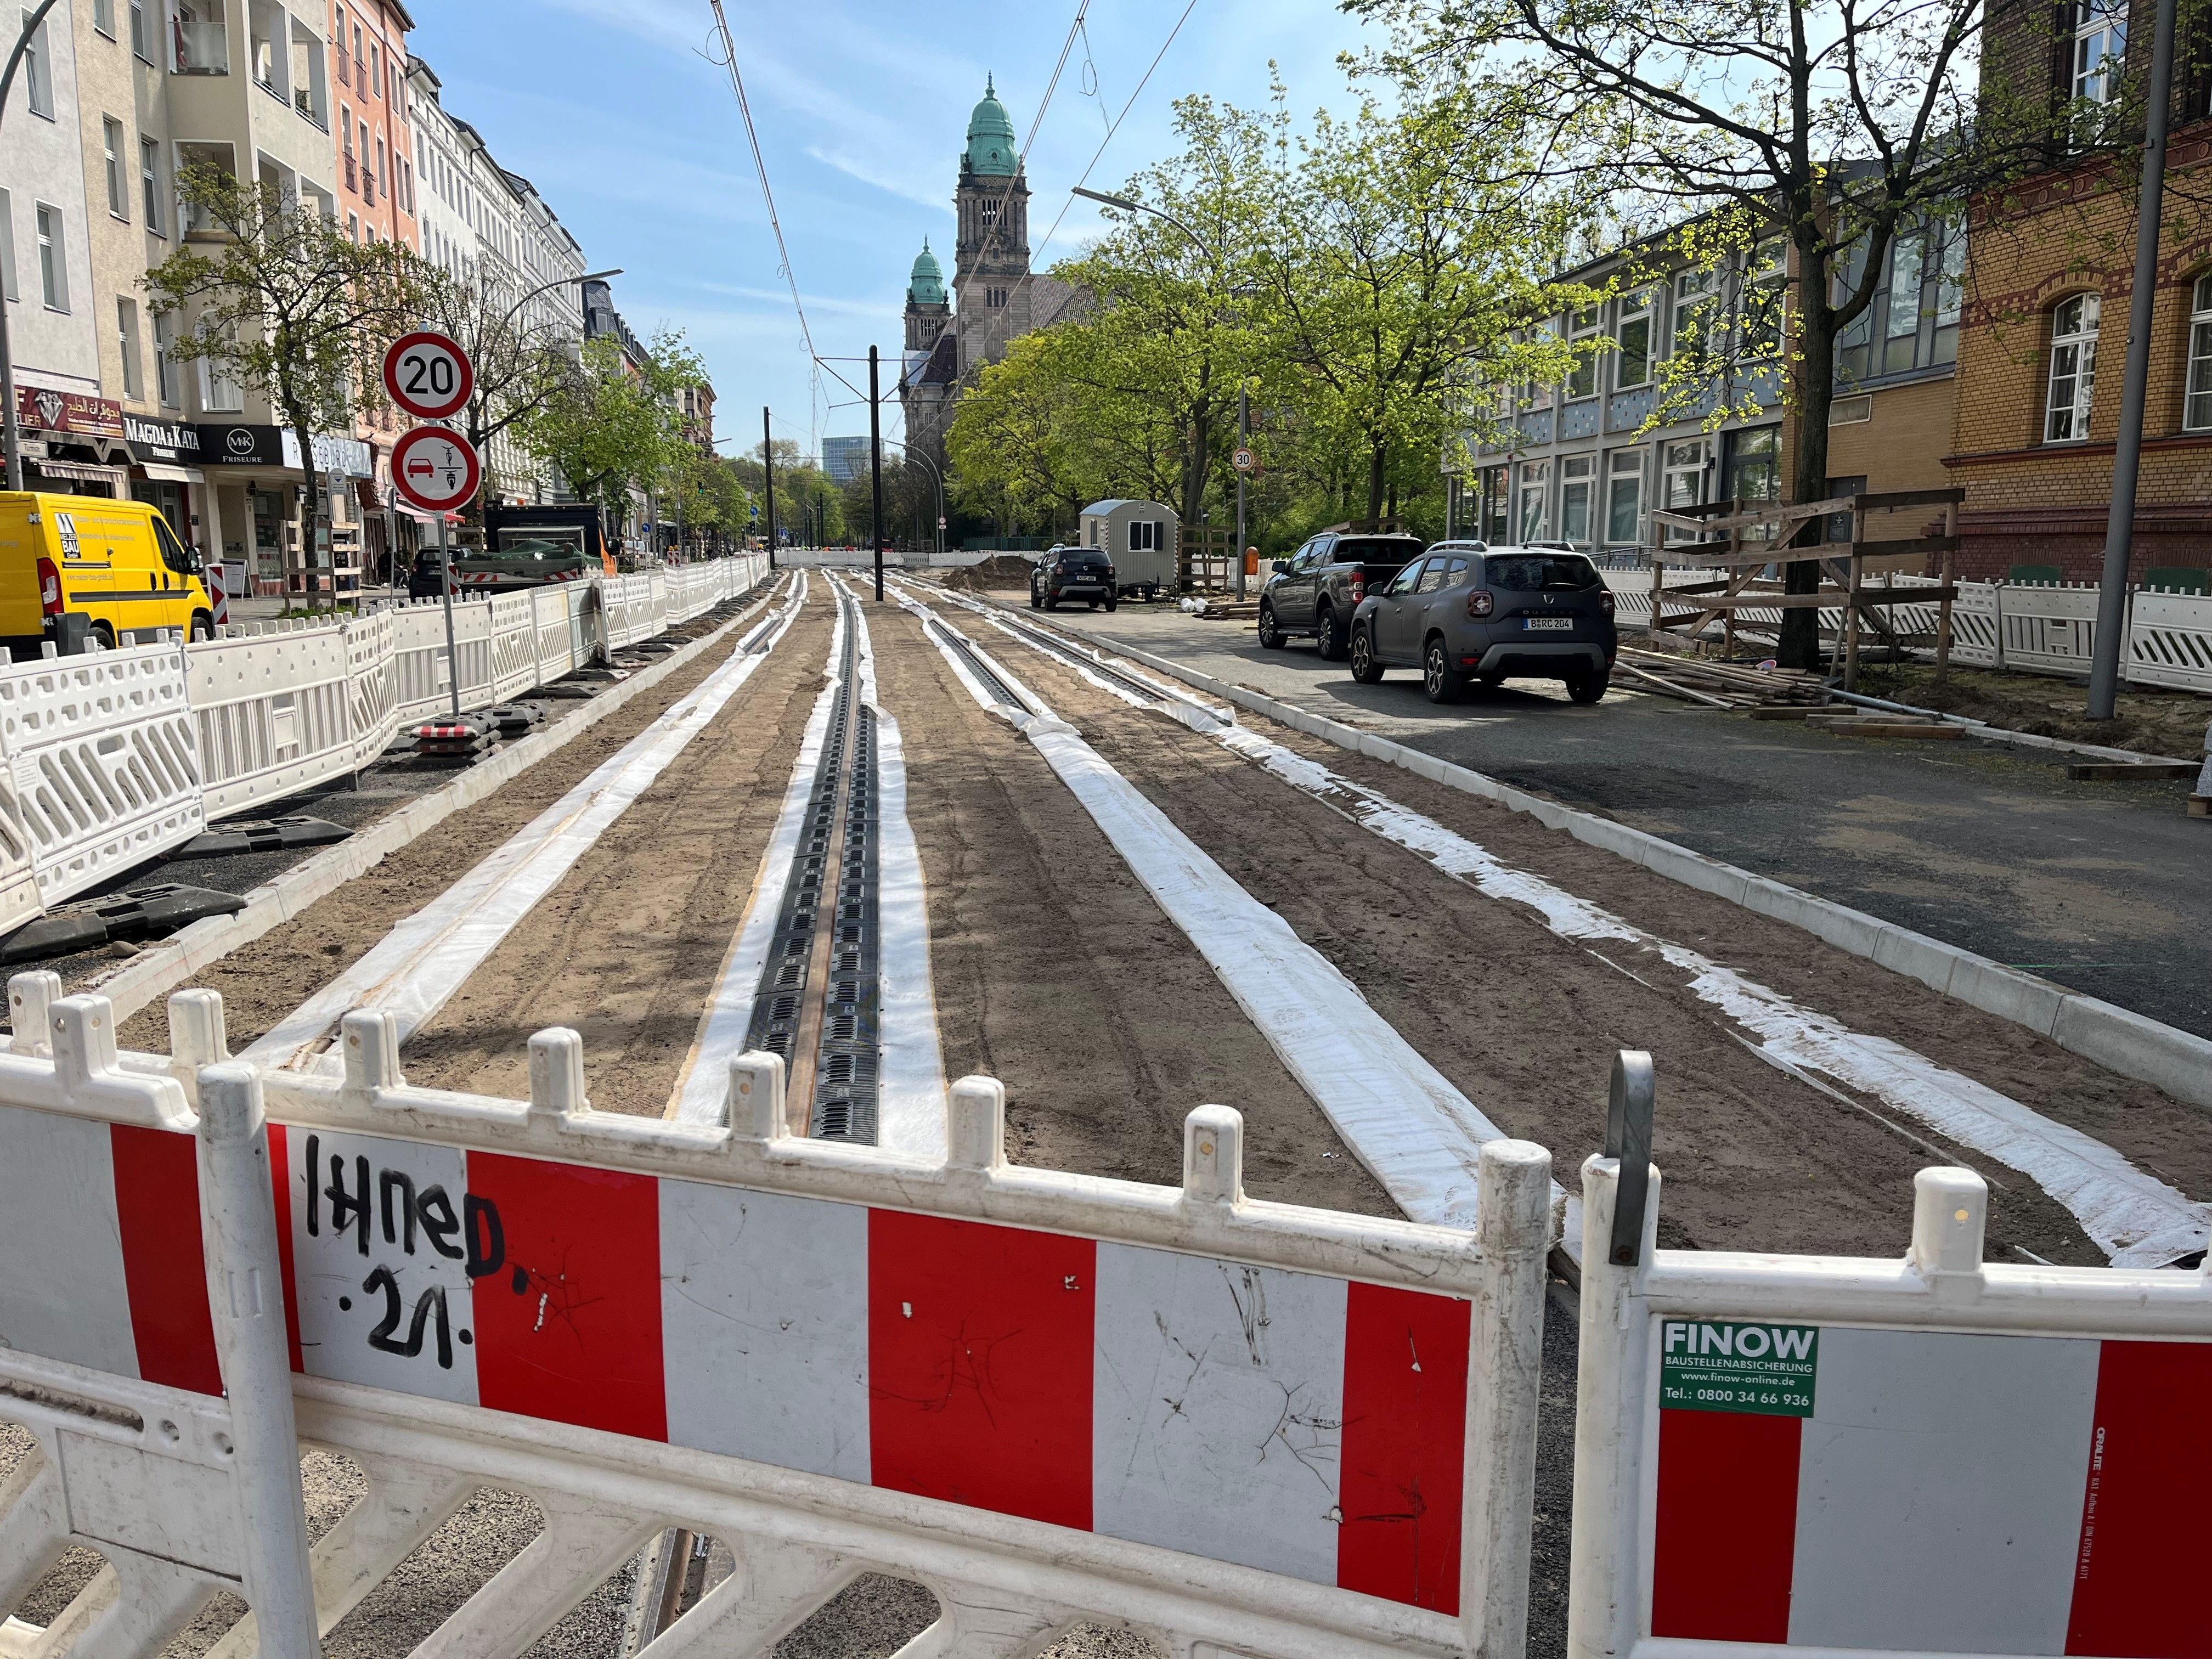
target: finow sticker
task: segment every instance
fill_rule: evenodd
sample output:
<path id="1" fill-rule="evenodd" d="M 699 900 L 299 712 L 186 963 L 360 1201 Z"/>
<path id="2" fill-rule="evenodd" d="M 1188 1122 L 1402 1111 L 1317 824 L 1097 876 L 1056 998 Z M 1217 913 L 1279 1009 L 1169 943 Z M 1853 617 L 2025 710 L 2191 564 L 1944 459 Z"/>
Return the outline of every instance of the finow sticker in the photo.
<path id="1" fill-rule="evenodd" d="M 1808 1417 L 1814 1413 L 1818 1366 L 1819 1328 L 1811 1326 L 1712 1321 L 1665 1320 L 1661 1326 L 1660 1405 L 1664 1408 L 1729 1412 Z"/>

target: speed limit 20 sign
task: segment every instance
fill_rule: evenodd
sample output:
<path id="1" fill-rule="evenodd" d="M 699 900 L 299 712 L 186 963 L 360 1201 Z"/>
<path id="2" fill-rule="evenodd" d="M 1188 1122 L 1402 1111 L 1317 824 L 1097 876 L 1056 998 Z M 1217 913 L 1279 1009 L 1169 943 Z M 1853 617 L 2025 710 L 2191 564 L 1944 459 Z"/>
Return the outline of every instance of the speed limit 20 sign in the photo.
<path id="1" fill-rule="evenodd" d="M 466 404 L 473 391 L 473 369 L 468 356 L 452 338 L 434 331 L 419 331 L 401 337 L 388 349 L 382 368 L 386 392 L 398 407 L 420 419 L 440 420 L 453 415 Z"/>
<path id="2" fill-rule="evenodd" d="M 392 470 L 394 485 L 405 498 L 427 512 L 445 513 L 460 507 L 474 497 L 481 480 L 480 462 L 476 450 L 461 434 L 441 426 L 416 427 L 401 436 L 392 448 Z"/>

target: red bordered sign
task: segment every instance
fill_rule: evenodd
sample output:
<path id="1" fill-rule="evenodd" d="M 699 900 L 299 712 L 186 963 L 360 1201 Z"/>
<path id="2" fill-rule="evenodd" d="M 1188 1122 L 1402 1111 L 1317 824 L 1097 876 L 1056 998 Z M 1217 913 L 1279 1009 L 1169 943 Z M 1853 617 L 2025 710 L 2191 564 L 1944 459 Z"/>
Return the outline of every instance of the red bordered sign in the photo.
<path id="1" fill-rule="evenodd" d="M 410 503 L 432 513 L 454 510 L 474 497 L 481 483 L 481 466 L 476 450 L 461 434 L 442 427 L 417 427 L 402 435 L 392 448 L 392 468 L 394 486 Z"/>
<path id="2" fill-rule="evenodd" d="M 465 406 L 473 392 L 473 366 L 457 342 L 435 331 L 420 331 L 402 336 L 386 350 L 382 375 L 386 392 L 399 408 L 421 419 L 437 420 L 449 416 Z"/>

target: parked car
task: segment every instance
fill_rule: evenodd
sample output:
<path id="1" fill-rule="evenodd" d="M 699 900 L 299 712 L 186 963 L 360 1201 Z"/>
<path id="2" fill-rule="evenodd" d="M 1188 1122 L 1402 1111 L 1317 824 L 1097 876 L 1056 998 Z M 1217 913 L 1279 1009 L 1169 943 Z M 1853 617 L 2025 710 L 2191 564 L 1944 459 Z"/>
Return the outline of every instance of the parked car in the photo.
<path id="1" fill-rule="evenodd" d="M 145 503 L 96 496 L 34 492 L 0 492 L 0 641 L 21 656 L 35 658 L 48 641 L 65 653 L 81 649 L 88 635 L 112 649 L 126 634 L 172 629 L 194 641 L 213 637 L 213 611 L 202 558 L 179 541 L 160 511 Z"/>
<path id="2" fill-rule="evenodd" d="M 1062 600 L 1085 600 L 1094 610 L 1102 604 L 1109 612 L 1116 609 L 1118 599 L 1115 569 L 1108 556 L 1099 550 L 1060 544 L 1042 554 L 1030 576 L 1030 608 L 1055 609 Z"/>
<path id="3" fill-rule="evenodd" d="M 1377 684 L 1389 666 L 1419 666 L 1428 700 L 1441 703 L 1455 701 L 1471 678 L 1492 685 L 1510 676 L 1560 678 L 1576 703 L 1595 703 L 1604 696 L 1617 650 L 1613 596 L 1591 560 L 1577 552 L 1453 542 L 1438 544 L 1362 602 L 1352 620 L 1350 647 L 1352 676 L 1362 684 Z"/>
<path id="4" fill-rule="evenodd" d="M 1287 560 L 1279 562 L 1261 592 L 1258 622 L 1259 641 L 1264 648 L 1280 649 L 1290 637 L 1310 635 L 1316 639 L 1320 656 L 1328 660 L 1340 660 L 1347 651 L 1352 617 L 1364 599 L 1395 578 L 1408 562 L 1419 560 L 1426 544 L 1412 535 L 1362 535 L 1325 532 L 1309 541 Z"/>

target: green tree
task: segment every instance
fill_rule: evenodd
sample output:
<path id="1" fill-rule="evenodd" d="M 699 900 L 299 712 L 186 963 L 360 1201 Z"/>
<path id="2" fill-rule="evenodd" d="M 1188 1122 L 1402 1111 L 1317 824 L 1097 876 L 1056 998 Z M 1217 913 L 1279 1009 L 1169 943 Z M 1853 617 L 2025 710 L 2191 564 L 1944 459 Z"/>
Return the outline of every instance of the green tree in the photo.
<path id="1" fill-rule="evenodd" d="M 295 436 L 303 464 L 308 524 L 319 527 L 327 513 L 312 442 L 316 430 L 349 431 L 357 410 L 381 404 L 380 362 L 386 345 L 419 311 L 430 289 L 425 265 L 401 243 L 356 243 L 313 205 L 270 186 L 246 184 L 221 168 L 198 163 L 184 169 L 177 185 L 186 223 L 214 235 L 210 242 L 187 242 L 143 278 L 155 312 L 183 315 L 187 325 L 170 349 L 179 362 L 204 361 L 215 373 L 267 399 Z"/>
<path id="2" fill-rule="evenodd" d="M 639 362 L 632 362 L 615 337 L 604 335 L 586 342 L 580 362 L 561 387 L 516 422 L 516 433 L 526 447 L 556 466 L 577 498 L 599 507 L 616 525 L 628 514 L 631 489 L 652 489 L 667 473 L 679 446 L 688 447 L 672 399 L 682 387 L 703 377 L 703 367 L 677 331 L 662 331 L 647 345 Z"/>
<path id="3" fill-rule="evenodd" d="M 493 441 L 541 410 L 570 386 L 577 368 L 566 335 L 550 322 L 521 315 L 507 289 L 501 285 L 461 279 L 432 266 L 422 295 L 422 324 L 454 338 L 468 356 L 475 374 L 471 397 L 455 422 L 484 459 L 488 495 L 496 481 L 520 484 L 523 480 L 494 480 Z M 471 511 L 481 512 L 482 495 Z"/>

